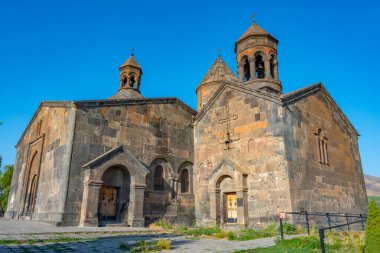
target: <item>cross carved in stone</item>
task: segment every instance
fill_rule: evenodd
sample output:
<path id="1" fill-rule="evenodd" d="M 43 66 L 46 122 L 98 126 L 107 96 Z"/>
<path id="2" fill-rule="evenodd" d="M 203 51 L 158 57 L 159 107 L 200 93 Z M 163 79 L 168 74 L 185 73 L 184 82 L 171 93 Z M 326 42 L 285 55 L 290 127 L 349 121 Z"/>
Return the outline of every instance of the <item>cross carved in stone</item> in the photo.
<path id="1" fill-rule="evenodd" d="M 232 114 L 230 113 L 230 109 L 228 105 L 226 105 L 225 108 L 225 117 L 219 120 L 219 124 L 223 124 L 226 123 L 226 130 L 225 139 L 220 142 L 221 144 L 225 144 L 226 145 L 225 150 L 229 150 L 234 148 L 232 144 L 235 141 L 239 140 L 239 137 L 237 136 L 233 136 L 233 131 L 231 131 L 231 129 L 230 125 L 232 120 L 236 120 L 238 117 L 238 115 L 236 114 Z"/>

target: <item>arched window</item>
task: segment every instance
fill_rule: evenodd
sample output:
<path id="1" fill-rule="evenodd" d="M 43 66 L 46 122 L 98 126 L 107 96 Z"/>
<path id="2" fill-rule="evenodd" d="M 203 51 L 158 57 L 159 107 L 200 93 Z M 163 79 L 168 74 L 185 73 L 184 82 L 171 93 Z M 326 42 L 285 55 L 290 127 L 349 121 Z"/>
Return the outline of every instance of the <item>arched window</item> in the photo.
<path id="1" fill-rule="evenodd" d="M 135 88 L 135 78 L 136 77 L 132 76 L 130 78 L 130 87 Z"/>
<path id="2" fill-rule="evenodd" d="M 261 79 L 265 78 L 265 70 L 263 58 L 261 55 L 257 55 L 255 58 L 256 77 L 259 79 Z"/>
<path id="3" fill-rule="evenodd" d="M 244 81 L 249 81 L 251 77 L 249 62 L 247 57 L 245 57 L 243 58 L 244 66 Z"/>
<path id="4" fill-rule="evenodd" d="M 328 156 L 327 143 L 328 139 L 326 136 L 325 132 L 319 128 L 318 128 L 315 133 L 314 133 L 316 137 L 318 150 L 319 156 L 319 162 L 322 164 L 329 165 L 329 160 Z"/>
<path id="5" fill-rule="evenodd" d="M 154 171 L 154 190 L 161 191 L 163 191 L 164 187 L 163 172 L 163 167 L 161 166 L 157 166 Z"/>
<path id="6" fill-rule="evenodd" d="M 187 169 L 184 169 L 181 173 L 180 177 L 181 189 L 181 193 L 188 193 L 189 191 L 189 173 Z"/>
<path id="7" fill-rule="evenodd" d="M 122 86 L 125 87 L 128 85 L 128 80 L 126 76 L 123 80 Z"/>
<path id="8" fill-rule="evenodd" d="M 275 60 L 274 55 L 271 55 L 270 58 L 270 74 L 273 79 L 274 77 L 274 67 L 275 69 L 274 60 Z"/>

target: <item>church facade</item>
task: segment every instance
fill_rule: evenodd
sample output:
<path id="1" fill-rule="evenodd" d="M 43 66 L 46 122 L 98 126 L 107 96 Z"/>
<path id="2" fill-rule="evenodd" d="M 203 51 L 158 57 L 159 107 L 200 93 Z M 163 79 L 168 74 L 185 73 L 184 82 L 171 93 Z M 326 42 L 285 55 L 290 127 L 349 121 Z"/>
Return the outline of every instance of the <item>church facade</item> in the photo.
<path id="1" fill-rule="evenodd" d="M 144 98 L 140 92 L 142 70 L 133 55 L 120 67 L 120 85 L 117 93 L 109 99 L 102 100 L 42 102 L 17 144 L 17 155 L 6 217 L 37 220 L 59 225 L 97 226 L 110 223 L 119 223 L 128 226 L 143 226 L 162 217 L 182 225 L 200 224 L 235 225 L 241 227 L 255 227 L 277 219 L 279 211 L 309 211 L 366 213 L 368 204 L 358 145 L 358 133 L 320 82 L 283 95 L 278 69 L 277 50 L 278 40 L 253 22 L 235 44 L 238 76 L 229 68 L 219 55 L 197 88 L 197 112 L 176 98 Z"/>

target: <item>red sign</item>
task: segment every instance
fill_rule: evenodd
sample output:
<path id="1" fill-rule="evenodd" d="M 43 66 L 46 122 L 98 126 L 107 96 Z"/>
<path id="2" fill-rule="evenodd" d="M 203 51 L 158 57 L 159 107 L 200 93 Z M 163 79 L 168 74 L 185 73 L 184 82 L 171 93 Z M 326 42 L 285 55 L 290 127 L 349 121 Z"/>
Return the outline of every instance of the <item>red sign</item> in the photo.
<path id="1" fill-rule="evenodd" d="M 286 213 L 282 212 L 280 214 L 280 219 L 286 219 Z"/>

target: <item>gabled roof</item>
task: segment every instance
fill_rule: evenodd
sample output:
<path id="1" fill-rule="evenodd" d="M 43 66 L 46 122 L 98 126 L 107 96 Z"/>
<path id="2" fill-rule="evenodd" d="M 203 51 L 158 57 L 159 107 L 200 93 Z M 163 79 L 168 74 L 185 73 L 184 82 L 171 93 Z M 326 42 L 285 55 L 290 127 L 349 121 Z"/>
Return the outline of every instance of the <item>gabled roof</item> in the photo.
<path id="1" fill-rule="evenodd" d="M 16 145 L 16 147 L 20 144 L 24 137 L 27 132 L 31 126 L 37 116 L 43 107 L 75 107 L 75 102 L 73 101 L 42 101 L 36 111 L 33 115 L 27 126 L 19 139 Z"/>
<path id="2" fill-rule="evenodd" d="M 295 91 L 289 93 L 282 96 L 283 103 L 284 105 L 292 103 L 303 99 L 309 96 L 318 92 L 322 92 L 322 93 L 330 103 L 331 105 L 335 110 L 341 118 L 344 123 L 358 136 L 361 136 L 349 120 L 329 93 L 320 81 L 318 83 L 305 87 Z"/>
<path id="3" fill-rule="evenodd" d="M 359 136 L 359 134 L 355 128 L 346 116 L 342 111 L 329 93 L 325 88 L 320 82 L 286 94 L 279 96 L 262 91 L 253 89 L 241 84 L 237 82 L 233 83 L 233 82 L 224 81 L 207 103 L 202 109 L 196 116 L 193 123 L 195 126 L 202 118 L 217 100 L 224 90 L 228 88 L 236 90 L 267 100 L 283 105 L 289 104 L 296 101 L 301 100 L 309 96 L 318 92 L 322 92 L 335 110 L 341 118 L 344 123 L 351 129 L 353 133 Z"/>
<path id="4" fill-rule="evenodd" d="M 201 85 L 213 82 L 221 82 L 226 80 L 229 81 L 238 81 L 237 77 L 227 64 L 225 63 L 221 57 L 222 56 L 218 56 L 218 57 L 208 71 L 202 80 L 200 84 Z"/>
<path id="5" fill-rule="evenodd" d="M 127 157 L 126 161 L 132 165 L 134 165 L 132 166 L 145 174 L 149 174 L 150 172 L 145 166 L 145 165 L 140 162 L 124 145 L 121 145 L 108 151 L 89 162 L 83 165 L 82 164 L 82 168 L 89 168 L 91 169 L 96 167 L 106 161 L 110 160 L 113 156 L 117 154 L 122 153 Z"/>
<path id="6" fill-rule="evenodd" d="M 224 81 L 220 87 L 216 90 L 214 94 L 210 99 L 198 113 L 195 118 L 193 124 L 197 124 L 200 120 L 212 106 L 218 99 L 225 89 L 229 88 L 235 90 L 255 96 L 260 98 L 274 102 L 280 104 L 282 104 L 280 97 L 277 95 L 268 93 L 264 91 L 256 90 L 253 89 L 249 87 L 238 82 L 236 82 Z"/>
<path id="7" fill-rule="evenodd" d="M 66 101 L 42 101 L 22 134 L 16 145 L 16 148 L 20 144 L 35 119 L 43 107 L 79 107 L 77 106 L 86 107 L 91 107 L 114 106 L 129 105 L 152 104 L 176 104 L 191 114 L 195 116 L 197 112 L 189 106 L 177 98 L 172 98 L 168 97 L 166 98 L 142 98 L 120 99 L 115 99 L 93 100 Z"/>
<path id="8" fill-rule="evenodd" d="M 138 68 L 140 68 L 141 70 L 141 68 L 134 56 L 134 54 L 132 54 L 128 59 L 128 60 L 121 65 L 120 68 L 127 66 L 132 66 Z"/>

